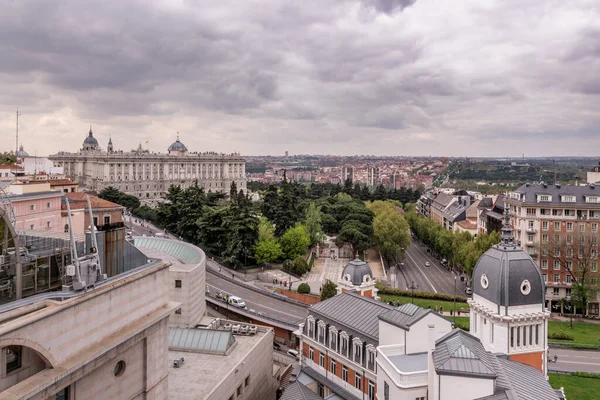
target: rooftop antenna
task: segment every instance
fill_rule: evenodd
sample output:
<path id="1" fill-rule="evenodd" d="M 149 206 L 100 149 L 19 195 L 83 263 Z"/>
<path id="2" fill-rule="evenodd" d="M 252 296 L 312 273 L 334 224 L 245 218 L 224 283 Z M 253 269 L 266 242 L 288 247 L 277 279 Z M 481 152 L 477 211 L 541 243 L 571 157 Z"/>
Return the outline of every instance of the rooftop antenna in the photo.
<path id="1" fill-rule="evenodd" d="M 18 107 L 17 106 L 16 117 L 16 141 L 15 156 L 17 156 L 18 152 L 18 147 L 19 139 L 18 141 L 19 125 L 19 116 L 22 114 L 18 111 Z"/>

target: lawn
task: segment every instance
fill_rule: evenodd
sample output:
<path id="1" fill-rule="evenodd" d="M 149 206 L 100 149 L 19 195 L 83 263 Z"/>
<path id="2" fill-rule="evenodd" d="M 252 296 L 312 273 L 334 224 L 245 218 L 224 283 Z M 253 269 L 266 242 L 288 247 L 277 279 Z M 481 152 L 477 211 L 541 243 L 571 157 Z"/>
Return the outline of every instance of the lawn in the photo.
<path id="1" fill-rule="evenodd" d="M 438 307 L 442 306 L 444 311 L 449 311 L 454 309 L 454 303 L 451 301 L 436 300 L 430 299 L 414 298 L 414 304 L 424 308 L 428 308 L 429 307 L 434 310 Z M 411 297 L 395 295 L 378 294 L 382 301 L 386 302 L 386 303 L 390 301 L 399 302 L 403 304 L 407 303 L 411 303 Z M 469 307 L 467 303 L 461 302 L 456 302 L 456 309 L 461 310 L 462 308 L 461 314 L 466 311 L 468 312 Z"/>
<path id="2" fill-rule="evenodd" d="M 597 324 L 585 322 L 573 322 L 573 329 L 571 330 L 568 322 L 556 321 L 548 321 L 549 333 L 566 333 L 573 336 L 575 340 L 565 340 L 547 339 L 551 342 L 555 342 L 579 344 L 589 344 L 600 345 L 600 324 Z M 468 331 L 470 322 L 469 317 L 456 317 L 457 328 L 458 327 Z"/>
<path id="3" fill-rule="evenodd" d="M 553 342 L 574 343 L 600 345 L 600 324 L 596 324 L 587 322 L 573 322 L 573 329 L 570 329 L 569 322 L 555 321 L 549 321 L 549 334 L 562 333 L 571 334 L 574 338 L 574 340 L 563 340 L 549 339 L 549 341 Z"/>
<path id="4" fill-rule="evenodd" d="M 563 374 L 557 374 L 549 373 L 549 382 L 553 388 L 558 389 L 564 387 L 567 399 L 588 400 L 597 399 L 598 394 L 600 391 L 600 379 L 588 378 Z"/>

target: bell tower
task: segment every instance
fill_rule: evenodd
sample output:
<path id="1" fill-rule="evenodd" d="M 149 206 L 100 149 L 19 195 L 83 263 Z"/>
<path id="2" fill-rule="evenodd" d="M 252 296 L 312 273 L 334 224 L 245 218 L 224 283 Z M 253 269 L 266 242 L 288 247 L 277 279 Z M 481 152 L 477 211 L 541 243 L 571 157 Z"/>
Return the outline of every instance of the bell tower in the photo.
<path id="1" fill-rule="evenodd" d="M 487 351 L 505 354 L 512 360 L 533 366 L 547 376 L 547 344 L 549 311 L 545 307 L 545 285 L 541 272 L 531 257 L 521 248 L 515 244 L 512 228 L 510 224 L 510 205 L 505 201 L 504 220 L 500 243 L 490 248 L 478 261 L 473 272 L 473 298 L 468 301 L 470 308 L 470 333 L 479 338 Z"/>

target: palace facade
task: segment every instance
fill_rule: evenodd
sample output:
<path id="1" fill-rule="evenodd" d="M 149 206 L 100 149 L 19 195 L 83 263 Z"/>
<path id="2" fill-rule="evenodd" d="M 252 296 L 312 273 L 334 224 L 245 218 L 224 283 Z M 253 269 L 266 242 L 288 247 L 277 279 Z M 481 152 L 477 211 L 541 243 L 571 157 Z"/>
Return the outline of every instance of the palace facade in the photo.
<path id="1" fill-rule="evenodd" d="M 88 135 L 84 141 L 81 149 L 76 153 L 60 152 L 49 157 L 57 167 L 63 167 L 65 175 L 78 181 L 84 190 L 99 192 L 110 185 L 123 192 L 138 197 L 143 203 L 154 204 L 164 196 L 171 185 L 176 185 L 185 188 L 196 184 L 210 191 L 228 191 L 232 182 L 236 182 L 237 188 L 246 191 L 245 160 L 239 153 L 224 154 L 213 152 L 189 152 L 187 147 L 178 139 L 170 145 L 166 154 L 151 152 L 140 144 L 137 149 L 127 152 L 114 150 L 111 137 L 109 140 L 106 151 L 102 150 L 90 127 Z"/>

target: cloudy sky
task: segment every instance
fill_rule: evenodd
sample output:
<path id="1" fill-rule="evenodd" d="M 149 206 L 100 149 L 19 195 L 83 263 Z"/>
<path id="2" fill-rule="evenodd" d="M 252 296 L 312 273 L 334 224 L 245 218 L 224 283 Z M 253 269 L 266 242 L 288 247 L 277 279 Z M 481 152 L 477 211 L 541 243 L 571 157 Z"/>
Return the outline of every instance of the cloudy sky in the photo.
<path id="1" fill-rule="evenodd" d="M 103 148 L 111 135 L 116 148 L 127 150 L 147 141 L 151 151 L 163 151 L 175 139 L 177 130 L 190 150 L 237 152 L 250 155 L 289 153 L 293 154 L 464 155 L 598 155 L 600 147 L 600 2 L 596 0 L 301 0 L 102 0 L 5 0 L 0 15 L 0 151 L 14 148 L 16 106 L 21 112 L 21 140 L 29 154 L 46 155 L 60 150 L 77 151 L 91 125 Z"/>

